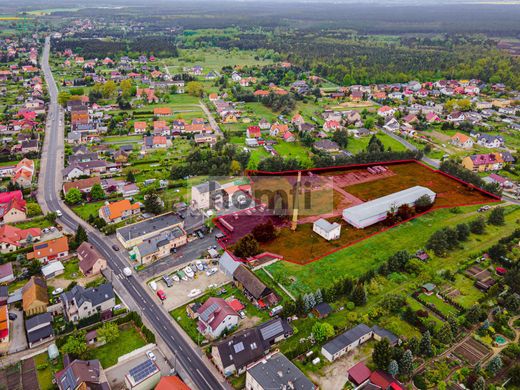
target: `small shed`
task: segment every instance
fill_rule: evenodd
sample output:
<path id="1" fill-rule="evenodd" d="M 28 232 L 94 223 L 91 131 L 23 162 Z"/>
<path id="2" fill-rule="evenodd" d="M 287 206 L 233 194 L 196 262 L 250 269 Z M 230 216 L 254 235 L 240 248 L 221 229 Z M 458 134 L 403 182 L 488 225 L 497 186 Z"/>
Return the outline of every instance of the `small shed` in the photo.
<path id="1" fill-rule="evenodd" d="M 427 283 L 422 286 L 422 288 L 423 292 L 427 295 L 432 295 L 436 287 L 436 285 L 432 283 Z"/>
<path id="2" fill-rule="evenodd" d="M 58 358 L 59 356 L 59 351 L 56 345 L 56 344 L 52 343 L 54 344 L 49 345 L 48 349 L 48 356 L 50 360 L 53 360 Z"/>
<path id="3" fill-rule="evenodd" d="M 59 261 L 54 261 L 41 268 L 41 271 L 45 279 L 50 279 L 54 277 L 64 273 L 64 268 L 63 264 Z"/>
<path id="4" fill-rule="evenodd" d="M 318 318 L 326 318 L 333 310 L 331 306 L 327 303 L 323 302 L 318 304 L 312 309 L 312 313 Z"/>

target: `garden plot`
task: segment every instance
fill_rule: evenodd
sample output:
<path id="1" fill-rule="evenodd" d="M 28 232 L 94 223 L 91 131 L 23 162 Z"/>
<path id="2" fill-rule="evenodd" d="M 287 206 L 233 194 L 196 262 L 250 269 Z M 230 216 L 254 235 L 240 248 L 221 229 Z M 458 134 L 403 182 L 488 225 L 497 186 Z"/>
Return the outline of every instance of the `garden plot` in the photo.
<path id="1" fill-rule="evenodd" d="M 458 357 L 468 362 L 472 366 L 481 361 L 488 356 L 491 352 L 491 350 L 473 338 L 470 338 L 460 345 L 454 350 L 454 354 Z"/>

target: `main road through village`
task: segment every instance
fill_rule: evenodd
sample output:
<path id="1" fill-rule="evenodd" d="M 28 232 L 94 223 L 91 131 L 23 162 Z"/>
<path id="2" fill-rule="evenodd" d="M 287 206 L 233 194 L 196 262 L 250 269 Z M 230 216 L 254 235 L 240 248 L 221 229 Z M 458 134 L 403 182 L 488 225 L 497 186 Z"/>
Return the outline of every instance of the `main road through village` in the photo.
<path id="1" fill-rule="evenodd" d="M 59 194 L 62 182 L 61 170 L 63 166 L 64 138 L 64 120 L 62 110 L 58 104 L 58 90 L 49 65 L 50 40 L 47 36 L 42 57 L 42 67 L 47 84 L 50 97 L 45 142 L 41 158 L 42 162 L 38 190 L 38 198 L 44 210 L 51 211 L 61 210 L 62 216 L 57 220 L 66 230 L 75 231 L 80 222 L 87 230 L 89 242 L 96 246 L 106 258 L 109 267 L 116 292 L 124 297 L 125 304 L 133 308 L 137 308 L 146 321 L 153 329 L 158 337 L 171 351 L 175 358 L 175 364 L 182 376 L 187 378 L 197 389 L 221 389 L 228 388 L 227 383 L 219 378 L 217 374 L 212 371 L 204 361 L 199 351 L 186 340 L 181 332 L 172 322 L 171 318 L 153 298 L 147 293 L 135 274 L 129 278 L 125 278 L 122 271 L 127 264 L 121 253 L 114 250 L 108 238 L 79 219 L 61 200 Z"/>

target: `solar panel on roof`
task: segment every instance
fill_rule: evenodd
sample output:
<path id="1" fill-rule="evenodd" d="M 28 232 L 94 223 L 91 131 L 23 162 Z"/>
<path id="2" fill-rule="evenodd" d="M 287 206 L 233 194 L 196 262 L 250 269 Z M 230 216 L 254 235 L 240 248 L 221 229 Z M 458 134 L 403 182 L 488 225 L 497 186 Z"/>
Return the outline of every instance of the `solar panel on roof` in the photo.
<path id="1" fill-rule="evenodd" d="M 218 309 L 219 305 L 216 303 L 214 303 L 204 310 L 200 316 L 202 321 L 207 321 L 213 312 Z"/>
<path id="2" fill-rule="evenodd" d="M 283 327 L 281 321 L 275 321 L 267 326 L 260 329 L 261 334 L 263 339 L 266 340 L 274 336 L 275 335 L 282 334 L 283 332 Z"/>
<path id="3" fill-rule="evenodd" d="M 155 365 L 153 361 L 149 360 L 146 360 L 146 361 L 133 368 L 129 370 L 129 373 L 137 384 L 158 370 L 157 366 Z"/>
<path id="4" fill-rule="evenodd" d="M 244 346 L 243 342 L 240 342 L 234 345 L 234 349 L 235 353 L 238 353 L 244 350 Z"/>
<path id="5" fill-rule="evenodd" d="M 33 249 L 37 250 L 42 249 L 47 247 L 49 245 L 46 243 L 42 244 L 39 245 L 33 247 L 35 248 Z"/>

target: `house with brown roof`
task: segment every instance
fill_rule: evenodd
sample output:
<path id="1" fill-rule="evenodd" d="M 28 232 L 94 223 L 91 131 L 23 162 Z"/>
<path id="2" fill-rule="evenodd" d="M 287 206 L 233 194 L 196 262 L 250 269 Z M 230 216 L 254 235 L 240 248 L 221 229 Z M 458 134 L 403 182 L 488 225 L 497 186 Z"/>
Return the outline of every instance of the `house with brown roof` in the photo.
<path id="1" fill-rule="evenodd" d="M 70 189 L 75 188 L 79 190 L 83 193 L 90 193 L 92 187 L 96 184 L 101 184 L 101 180 L 99 176 L 95 176 L 90 178 L 82 179 L 71 182 L 65 182 L 62 189 L 65 196 L 69 191 Z"/>
<path id="2" fill-rule="evenodd" d="M 82 272 L 85 276 L 90 276 L 100 274 L 107 266 L 107 262 L 105 258 L 101 255 L 93 245 L 87 242 L 83 242 L 77 249 L 77 254 L 79 261 L 79 267 Z"/>
<path id="3" fill-rule="evenodd" d="M 69 249 L 68 240 L 66 236 L 61 236 L 61 237 L 53 239 L 44 242 L 33 244 L 33 251 L 27 254 L 27 259 L 29 260 L 36 259 L 43 263 L 64 258 L 69 255 Z"/>
<path id="4" fill-rule="evenodd" d="M 129 199 L 124 199 L 124 200 L 108 203 L 103 206 L 99 209 L 99 217 L 106 221 L 108 223 L 117 223 L 141 212 L 139 203 L 132 204 Z"/>
<path id="5" fill-rule="evenodd" d="M 55 374 L 56 386 L 57 384 L 59 390 L 71 390 L 76 389 L 80 390 L 91 389 L 98 389 L 103 390 L 110 389 L 110 386 L 99 360 L 87 360 L 89 361 L 75 359 L 68 364 L 64 362 L 65 368 Z"/>
<path id="6" fill-rule="evenodd" d="M 237 267 L 233 273 L 233 279 L 236 286 L 245 293 L 245 294 L 253 303 L 261 308 L 274 305 L 279 302 L 279 299 L 273 291 L 269 288 L 245 266 L 242 264 Z"/>
<path id="7" fill-rule="evenodd" d="M 24 312 L 26 316 L 31 316 L 42 313 L 45 313 L 47 310 L 48 301 L 47 286 L 46 282 L 41 278 L 33 276 L 22 288 L 22 305 Z"/>

